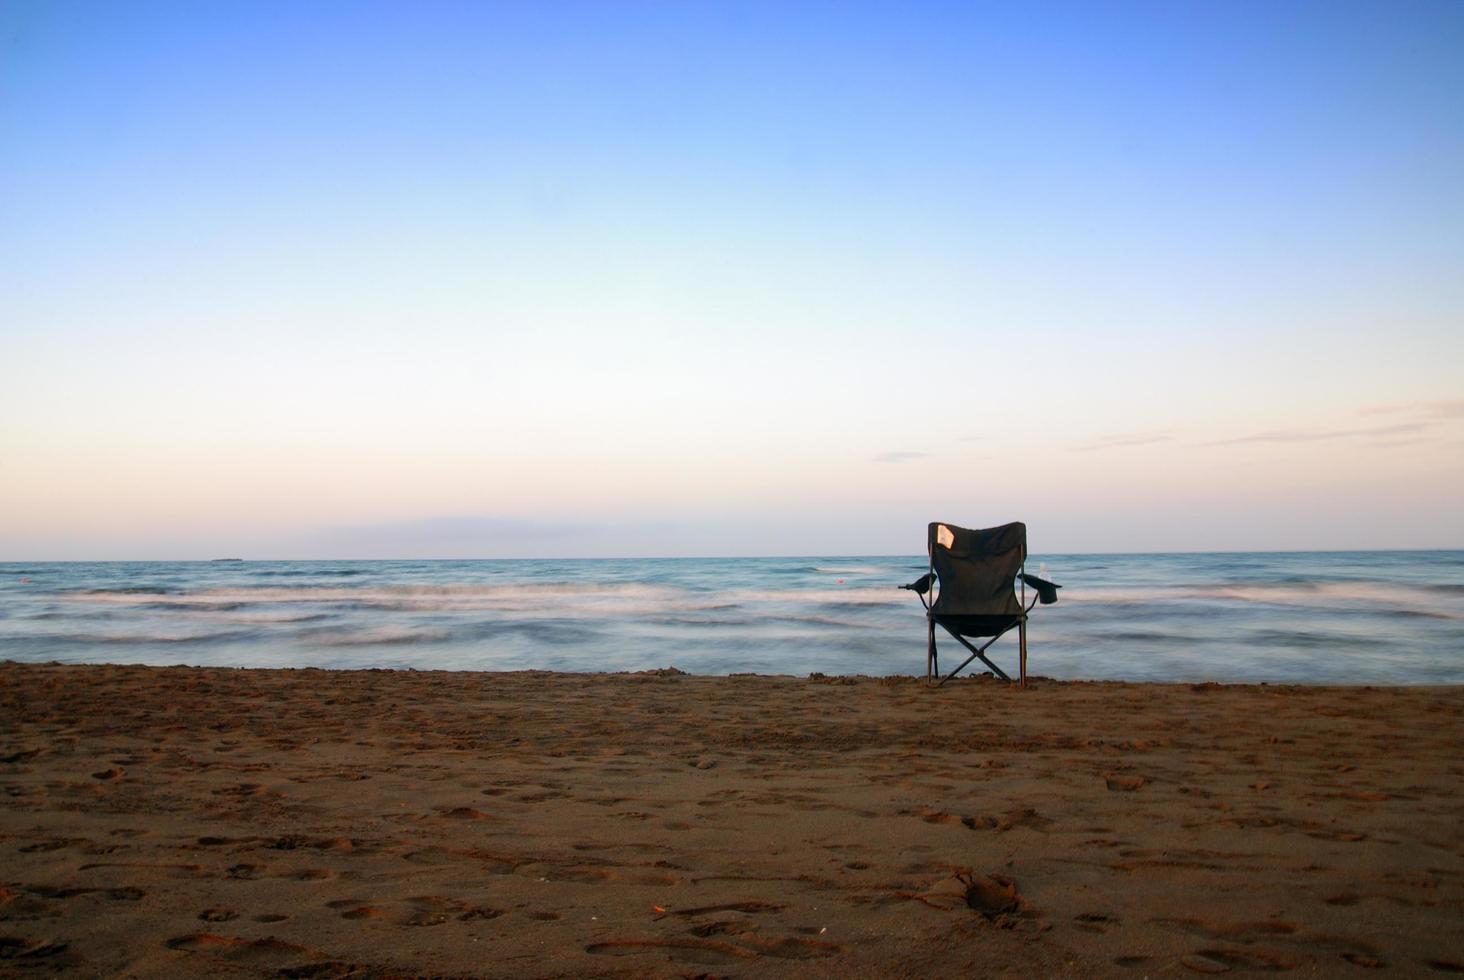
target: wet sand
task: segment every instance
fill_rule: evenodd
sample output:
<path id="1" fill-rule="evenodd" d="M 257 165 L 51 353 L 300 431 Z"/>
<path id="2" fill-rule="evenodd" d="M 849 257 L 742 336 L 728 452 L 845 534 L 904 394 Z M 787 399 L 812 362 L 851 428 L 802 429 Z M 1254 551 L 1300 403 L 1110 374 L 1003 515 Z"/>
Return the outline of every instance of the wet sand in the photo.
<path id="1" fill-rule="evenodd" d="M 444 976 L 1163 976 L 1288 970 L 1299 976 L 1444 975 L 1464 968 L 1464 689 L 1034 683 L 1026 692 L 978 678 L 935 691 L 912 679 L 445 673 L 26 665 L 0 664 L 0 975 Z"/>

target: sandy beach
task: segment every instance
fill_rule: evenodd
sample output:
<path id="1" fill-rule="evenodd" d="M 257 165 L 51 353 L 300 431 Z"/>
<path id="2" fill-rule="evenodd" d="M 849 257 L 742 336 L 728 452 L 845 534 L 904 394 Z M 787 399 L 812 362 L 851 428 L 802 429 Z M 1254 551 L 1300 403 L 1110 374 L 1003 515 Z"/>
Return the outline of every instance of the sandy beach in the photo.
<path id="1" fill-rule="evenodd" d="M 919 679 L 731 676 L 202 669 L 0 664 L 0 973 L 147 976 L 946 976 L 963 974 L 1169 976 L 1266 970 L 1319 976 L 1464 972 L 1464 689 L 1035 683 L 1025 691 L 977 678 L 932 691 Z"/>

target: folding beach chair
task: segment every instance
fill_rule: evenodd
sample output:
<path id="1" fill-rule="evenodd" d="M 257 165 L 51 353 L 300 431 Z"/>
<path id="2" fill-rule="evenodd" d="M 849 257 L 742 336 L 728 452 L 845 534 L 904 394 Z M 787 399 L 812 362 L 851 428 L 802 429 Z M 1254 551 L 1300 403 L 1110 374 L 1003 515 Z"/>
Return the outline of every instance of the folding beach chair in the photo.
<path id="1" fill-rule="evenodd" d="M 978 658 L 996 675 L 1009 682 L 1011 678 L 984 654 L 994 641 L 1014 627 L 1019 631 L 1019 683 L 1026 686 L 1026 630 L 1028 614 L 1038 603 L 1055 604 L 1059 585 L 1023 572 L 1027 553 L 1025 524 L 1016 522 L 989 529 L 972 530 L 937 522 L 928 526 L 929 573 L 902 588 L 915 591 L 927 609 L 928 628 L 927 680 L 940 675 L 935 633 L 938 624 L 971 652 L 969 657 L 940 681 L 941 686 Z M 967 638 L 990 638 L 977 648 Z M 1036 591 L 1030 604 L 1025 600 L 1028 585 Z M 926 600 L 934 588 L 934 599 Z"/>

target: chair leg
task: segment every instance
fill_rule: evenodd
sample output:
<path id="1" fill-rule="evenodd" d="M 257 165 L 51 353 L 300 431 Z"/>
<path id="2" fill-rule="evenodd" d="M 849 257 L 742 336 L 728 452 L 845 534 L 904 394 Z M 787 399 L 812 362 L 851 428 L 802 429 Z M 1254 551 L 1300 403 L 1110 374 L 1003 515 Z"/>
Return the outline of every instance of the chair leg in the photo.
<path id="1" fill-rule="evenodd" d="M 973 646 L 966 638 L 951 630 L 947 626 L 947 630 L 961 644 L 971 651 L 971 655 L 954 670 L 939 682 L 938 687 L 949 681 L 974 660 L 979 658 L 995 675 L 1010 683 L 1011 679 L 1004 671 L 985 656 L 985 652 L 1003 633 L 993 637 L 980 648 Z"/>
<path id="2" fill-rule="evenodd" d="M 1020 686 L 1025 689 L 1027 682 L 1027 630 L 1025 617 L 1019 625 L 1019 666 Z"/>
<path id="3" fill-rule="evenodd" d="M 927 679 L 927 683 L 935 676 L 939 674 L 938 661 L 938 656 L 935 638 L 935 624 L 933 620 L 928 619 Z"/>

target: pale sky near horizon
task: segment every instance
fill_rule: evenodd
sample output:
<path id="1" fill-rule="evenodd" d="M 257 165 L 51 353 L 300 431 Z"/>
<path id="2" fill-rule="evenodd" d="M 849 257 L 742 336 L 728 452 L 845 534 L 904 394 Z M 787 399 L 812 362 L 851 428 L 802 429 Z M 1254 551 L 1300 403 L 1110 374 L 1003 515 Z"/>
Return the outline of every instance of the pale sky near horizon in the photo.
<path id="1" fill-rule="evenodd" d="M 0 560 L 920 553 L 929 519 L 979 526 L 1025 519 L 1034 552 L 1464 547 L 1464 2 L 886 4 L 694 3 L 9 3 L 0 18 Z"/>

